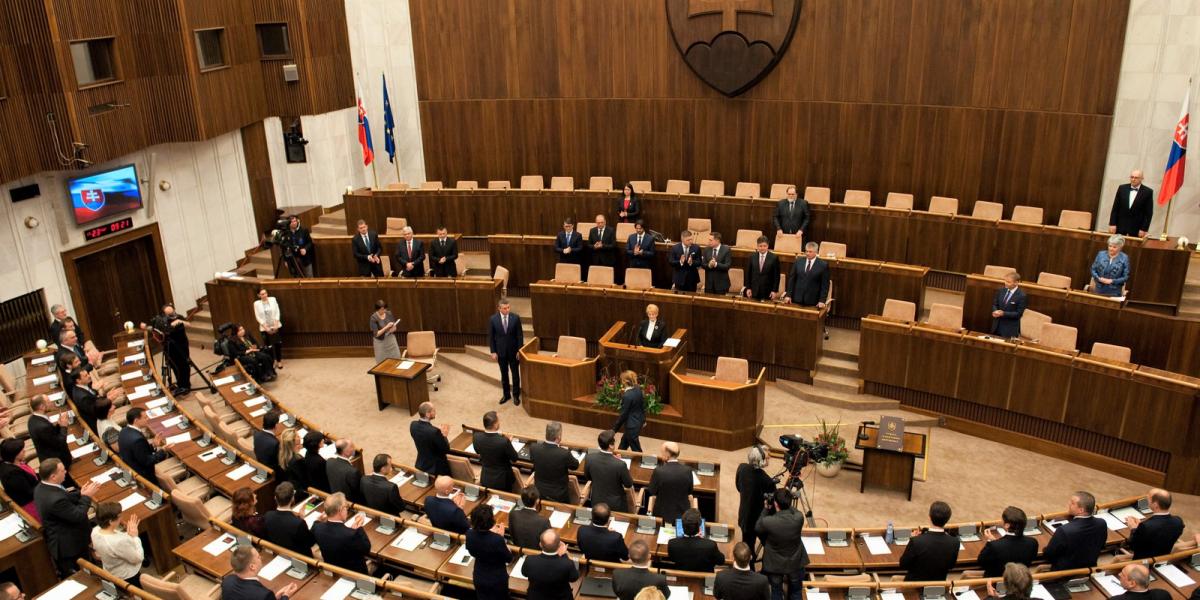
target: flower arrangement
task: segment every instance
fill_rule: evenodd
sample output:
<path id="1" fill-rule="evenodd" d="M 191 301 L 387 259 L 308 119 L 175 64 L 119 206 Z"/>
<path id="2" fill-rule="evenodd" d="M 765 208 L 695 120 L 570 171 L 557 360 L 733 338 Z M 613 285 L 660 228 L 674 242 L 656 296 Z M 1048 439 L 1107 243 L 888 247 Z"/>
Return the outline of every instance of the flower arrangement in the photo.
<path id="1" fill-rule="evenodd" d="M 844 463 L 848 457 L 848 451 L 845 439 L 839 434 L 840 426 L 840 421 L 831 426 L 823 419 L 819 419 L 820 425 L 820 432 L 816 435 L 815 442 L 821 445 L 826 445 L 830 448 L 828 454 L 818 462 L 823 465 L 829 466 L 830 465 Z"/>
<path id="2" fill-rule="evenodd" d="M 618 377 L 604 373 L 597 382 L 594 406 L 605 408 L 615 411 L 619 411 L 621 407 L 622 395 L 622 387 Z M 653 416 L 661 413 L 663 409 L 662 399 L 655 386 L 645 375 L 638 375 L 638 383 L 643 392 L 645 403 L 645 412 Z"/>

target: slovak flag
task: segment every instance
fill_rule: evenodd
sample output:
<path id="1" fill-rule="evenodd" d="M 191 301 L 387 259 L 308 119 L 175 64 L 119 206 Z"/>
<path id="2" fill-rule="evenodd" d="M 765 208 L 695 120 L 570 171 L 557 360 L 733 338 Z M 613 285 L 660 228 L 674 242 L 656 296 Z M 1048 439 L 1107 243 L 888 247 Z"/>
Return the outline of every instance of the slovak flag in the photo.
<path id="1" fill-rule="evenodd" d="M 1172 143 L 1167 162 L 1159 201 L 1159 205 L 1165 205 L 1171 200 L 1181 187 L 1184 181 L 1185 165 L 1189 120 L 1189 105 L 1191 84 L 1190 79 L 1183 103 L 1180 118 L 1174 131 Z"/>
<path id="2" fill-rule="evenodd" d="M 370 132 L 369 122 L 363 101 L 360 94 L 357 102 L 358 108 L 358 139 L 362 149 L 364 166 L 370 165 L 373 161 L 374 157 L 373 150 L 373 145 Z"/>

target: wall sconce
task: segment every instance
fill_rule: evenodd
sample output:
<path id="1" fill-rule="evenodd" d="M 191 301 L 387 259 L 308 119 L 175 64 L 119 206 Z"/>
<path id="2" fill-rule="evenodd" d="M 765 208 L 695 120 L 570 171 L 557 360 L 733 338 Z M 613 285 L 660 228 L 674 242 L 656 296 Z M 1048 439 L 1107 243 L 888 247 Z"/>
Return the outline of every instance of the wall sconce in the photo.
<path id="1" fill-rule="evenodd" d="M 34 229 L 40 226 L 40 222 L 37 218 L 32 216 L 29 216 L 24 219 L 24 224 L 26 228 L 30 229 Z"/>
<path id="2" fill-rule="evenodd" d="M 171 190 L 171 183 L 166 180 L 160 180 L 158 186 L 161 191 L 165 192 Z"/>

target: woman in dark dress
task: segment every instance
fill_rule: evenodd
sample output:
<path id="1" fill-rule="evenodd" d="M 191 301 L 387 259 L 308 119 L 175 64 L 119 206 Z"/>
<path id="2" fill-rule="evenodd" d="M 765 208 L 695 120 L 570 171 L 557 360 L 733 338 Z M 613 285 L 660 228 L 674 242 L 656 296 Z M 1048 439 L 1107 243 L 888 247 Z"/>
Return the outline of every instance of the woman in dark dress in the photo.
<path id="1" fill-rule="evenodd" d="M 765 470 L 768 463 L 767 449 L 759 444 L 751 447 L 748 453 L 748 462 L 738 466 L 735 478 L 735 484 L 740 496 L 738 516 L 738 525 L 742 535 L 742 540 L 749 545 L 753 556 L 757 539 L 755 526 L 764 508 L 764 496 L 775 492 L 776 486 Z"/>
<path id="2" fill-rule="evenodd" d="M 26 442 L 13 438 L 9 438 L 0 443 L 0 482 L 6 494 L 29 514 L 40 522 L 40 516 L 36 509 L 33 499 L 34 490 L 38 484 L 38 480 L 32 468 L 23 461 L 22 457 Z"/>
<path id="3" fill-rule="evenodd" d="M 470 516 L 471 529 L 466 533 L 466 548 L 474 559 L 473 582 L 478 600 L 507 600 L 509 596 L 507 564 L 512 561 L 513 555 L 504 538 L 504 525 L 496 523 L 492 507 L 486 504 L 482 504 L 473 510 Z"/>
<path id="4" fill-rule="evenodd" d="M 630 449 L 636 452 L 643 452 L 640 443 L 640 432 L 645 422 L 645 400 L 641 387 L 638 383 L 636 374 L 632 371 L 625 371 L 620 374 L 620 379 L 623 390 L 620 414 L 616 422 L 611 429 L 616 433 L 624 425 L 625 431 L 618 448 L 619 450 Z"/>
<path id="5" fill-rule="evenodd" d="M 282 472 L 277 475 L 277 481 L 290 481 L 297 490 L 306 490 L 308 486 L 308 479 L 304 459 L 300 452 L 303 447 L 301 439 L 296 428 L 287 428 L 279 435 L 279 444 L 278 463 L 281 467 Z"/>
<path id="6" fill-rule="evenodd" d="M 240 360 L 244 364 L 251 360 L 258 375 L 256 379 L 260 381 L 274 381 L 277 377 L 272 356 L 261 349 L 257 341 L 249 334 L 244 326 L 238 325 L 235 340 L 243 354 Z"/>
<path id="7" fill-rule="evenodd" d="M 330 492 L 330 486 L 326 469 L 326 460 L 319 453 L 326 440 L 322 433 L 310 430 L 304 437 L 303 446 L 305 450 L 304 463 L 306 478 L 308 486 L 326 492 Z"/>
<path id="8" fill-rule="evenodd" d="M 265 535 L 266 531 L 264 518 L 256 511 L 256 497 L 249 487 L 243 487 L 236 490 L 232 499 L 232 525 L 254 536 L 261 537 Z"/>
<path id="9" fill-rule="evenodd" d="M 617 203 L 617 208 L 618 222 L 629 223 L 633 223 L 639 218 L 641 210 L 641 201 L 630 182 L 624 186 L 622 194 Z"/>

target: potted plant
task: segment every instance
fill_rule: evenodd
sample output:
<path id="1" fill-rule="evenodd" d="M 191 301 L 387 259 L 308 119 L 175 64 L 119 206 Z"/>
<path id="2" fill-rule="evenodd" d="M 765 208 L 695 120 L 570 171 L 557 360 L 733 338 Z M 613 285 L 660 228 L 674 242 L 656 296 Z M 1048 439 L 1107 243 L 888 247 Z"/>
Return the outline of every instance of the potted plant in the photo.
<path id="1" fill-rule="evenodd" d="M 828 453 L 820 460 L 816 462 L 816 471 L 821 475 L 827 477 L 833 477 L 837 475 L 848 457 L 848 451 L 845 439 L 840 434 L 840 421 L 831 426 L 824 419 L 820 419 L 820 430 L 815 439 L 816 444 L 829 447 Z"/>
<path id="2" fill-rule="evenodd" d="M 618 377 L 604 373 L 598 381 L 594 405 L 601 408 L 605 408 L 616 412 L 620 411 L 623 391 Z M 643 392 L 645 403 L 645 412 L 649 415 L 656 415 L 661 413 L 663 409 L 662 399 L 654 384 L 650 382 L 646 375 L 638 375 L 638 382 Z"/>

